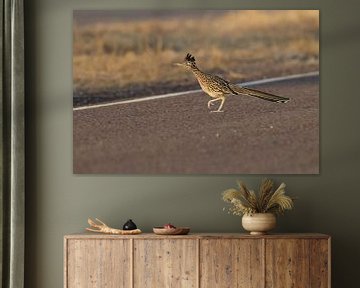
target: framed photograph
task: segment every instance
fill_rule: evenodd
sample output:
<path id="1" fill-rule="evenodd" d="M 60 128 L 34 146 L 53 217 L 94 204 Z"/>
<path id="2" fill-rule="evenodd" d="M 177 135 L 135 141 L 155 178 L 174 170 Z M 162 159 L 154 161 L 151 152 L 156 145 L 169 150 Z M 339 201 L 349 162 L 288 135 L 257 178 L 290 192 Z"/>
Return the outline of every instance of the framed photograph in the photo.
<path id="1" fill-rule="evenodd" d="M 80 174 L 314 174 L 319 173 L 319 10 L 204 10 L 74 10 L 73 15 L 73 173 Z"/>

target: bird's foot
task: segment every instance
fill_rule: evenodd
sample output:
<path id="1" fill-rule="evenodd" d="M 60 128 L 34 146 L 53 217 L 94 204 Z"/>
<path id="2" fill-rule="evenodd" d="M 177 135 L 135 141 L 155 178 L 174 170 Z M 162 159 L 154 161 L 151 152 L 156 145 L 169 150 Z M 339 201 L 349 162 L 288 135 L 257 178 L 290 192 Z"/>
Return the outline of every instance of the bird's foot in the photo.
<path id="1" fill-rule="evenodd" d="M 212 111 L 209 112 L 212 113 L 224 112 L 224 110 L 214 110 Z"/>

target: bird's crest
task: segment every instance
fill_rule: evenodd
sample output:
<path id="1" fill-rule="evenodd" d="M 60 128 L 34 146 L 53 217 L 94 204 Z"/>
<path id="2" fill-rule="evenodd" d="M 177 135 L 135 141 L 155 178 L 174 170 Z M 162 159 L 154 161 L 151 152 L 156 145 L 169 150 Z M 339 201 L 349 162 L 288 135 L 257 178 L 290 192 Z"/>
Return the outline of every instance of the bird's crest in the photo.
<path id="1" fill-rule="evenodd" d="M 188 53 L 185 58 L 185 60 L 191 62 L 195 63 L 195 57 Z"/>

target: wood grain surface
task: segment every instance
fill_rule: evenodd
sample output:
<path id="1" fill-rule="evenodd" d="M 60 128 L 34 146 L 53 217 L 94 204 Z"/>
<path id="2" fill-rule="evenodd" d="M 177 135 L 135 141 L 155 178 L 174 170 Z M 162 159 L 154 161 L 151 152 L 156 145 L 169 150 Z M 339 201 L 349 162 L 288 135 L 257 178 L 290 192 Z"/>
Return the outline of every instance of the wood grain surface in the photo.
<path id="1" fill-rule="evenodd" d="M 239 287 L 256 288 L 263 287 L 263 278 L 262 271 L 264 266 L 262 240 L 258 239 L 253 240 L 249 239 L 207 239 L 201 241 L 200 254 L 200 287 L 227 288 Z"/>
<path id="2" fill-rule="evenodd" d="M 169 287 L 186 287 L 193 288 L 197 287 L 197 269 L 196 265 L 197 253 L 197 241 L 190 239 L 171 239 L 152 240 L 134 240 L 134 271 L 136 271 L 134 278 L 134 288 Z"/>
<path id="3" fill-rule="evenodd" d="M 130 246 L 130 240 L 95 240 L 91 239 L 86 241 L 80 240 L 73 240 L 68 242 L 67 247 L 67 279 L 65 279 L 65 287 L 78 288 L 98 288 L 102 287 L 111 288 L 127 288 L 131 287 L 131 267 Z"/>
<path id="4" fill-rule="evenodd" d="M 317 233 L 296 233 L 278 234 L 274 233 L 262 235 L 251 235 L 248 233 L 190 233 L 187 235 L 157 235 L 153 233 L 144 233 L 137 235 L 116 235 L 97 233 L 86 232 L 82 233 L 70 234 L 63 237 L 66 239 L 171 239 L 210 239 L 208 238 L 221 239 L 315 239 L 328 239 L 331 237 L 328 235 Z"/>
<path id="5" fill-rule="evenodd" d="M 207 234 L 203 233 L 182 236 L 145 234 L 140 235 L 124 236 L 83 234 L 69 235 L 65 236 L 64 249 L 64 288 L 73 288 L 93 287 L 102 288 L 164 288 L 221 288 L 298 288 L 331 288 L 331 256 L 330 237 L 322 234 L 276 234 L 256 236 L 250 236 L 246 234 Z"/>
<path id="6" fill-rule="evenodd" d="M 266 240 L 266 260 L 265 264 L 266 270 L 266 287 L 270 287 L 279 288 L 284 287 L 301 288 L 308 287 L 309 280 L 310 262 L 309 240 L 300 239 L 296 240 L 293 239 L 289 240 L 282 239 L 278 240 L 270 239 L 272 240 Z"/>
<path id="7" fill-rule="evenodd" d="M 331 283 L 330 274 L 330 241 L 322 239 L 313 239 L 310 243 L 310 287 L 315 288 L 328 288 L 327 283 Z"/>

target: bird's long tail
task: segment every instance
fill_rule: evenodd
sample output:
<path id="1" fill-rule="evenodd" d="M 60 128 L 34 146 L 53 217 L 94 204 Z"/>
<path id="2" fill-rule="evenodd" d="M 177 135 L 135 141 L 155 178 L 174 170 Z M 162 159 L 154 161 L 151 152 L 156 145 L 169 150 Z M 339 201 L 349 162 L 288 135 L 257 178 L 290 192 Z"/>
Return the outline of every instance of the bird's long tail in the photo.
<path id="1" fill-rule="evenodd" d="M 230 84 L 230 87 L 234 94 L 242 94 L 244 95 L 256 97 L 265 100 L 278 103 L 285 103 L 289 101 L 290 99 L 286 97 L 279 96 L 269 93 L 250 88 L 238 86 L 236 85 Z"/>

